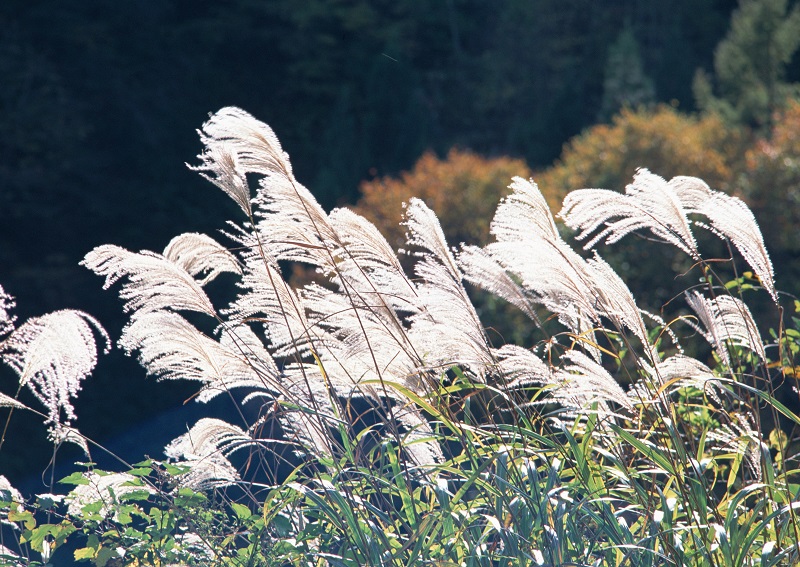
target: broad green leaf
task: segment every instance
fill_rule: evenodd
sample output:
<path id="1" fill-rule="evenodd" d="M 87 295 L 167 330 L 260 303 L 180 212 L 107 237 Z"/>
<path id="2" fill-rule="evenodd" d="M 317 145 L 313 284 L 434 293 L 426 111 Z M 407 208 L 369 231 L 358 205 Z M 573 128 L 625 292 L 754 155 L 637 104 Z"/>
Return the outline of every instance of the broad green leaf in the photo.
<path id="1" fill-rule="evenodd" d="M 230 504 L 231 508 L 240 520 L 245 520 L 251 517 L 252 513 L 250 509 L 246 506 L 234 502 Z"/>

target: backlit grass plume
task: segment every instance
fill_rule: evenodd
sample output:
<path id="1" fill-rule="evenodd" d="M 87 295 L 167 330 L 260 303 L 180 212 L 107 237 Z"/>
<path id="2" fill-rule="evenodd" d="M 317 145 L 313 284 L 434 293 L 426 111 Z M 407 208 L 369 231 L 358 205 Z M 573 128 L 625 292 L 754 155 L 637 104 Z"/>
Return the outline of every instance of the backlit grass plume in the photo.
<path id="1" fill-rule="evenodd" d="M 17 399 L 22 388 L 27 388 L 44 407 L 45 422 L 49 425 L 52 439 L 56 441 L 68 440 L 77 442 L 85 447 L 85 442 L 71 432 L 70 424 L 76 418 L 73 402 L 80 390 L 83 380 L 90 375 L 96 364 L 98 347 L 95 336 L 100 336 L 104 344 L 101 348 L 107 351 L 110 340 L 105 331 L 98 321 L 86 313 L 73 310 L 61 310 L 29 319 L 18 327 L 11 311 L 14 306 L 13 300 L 0 286 L 0 360 L 15 371 L 19 378 L 18 388 L 14 397 L 0 393 L 0 406 L 21 409 L 30 409 Z"/>

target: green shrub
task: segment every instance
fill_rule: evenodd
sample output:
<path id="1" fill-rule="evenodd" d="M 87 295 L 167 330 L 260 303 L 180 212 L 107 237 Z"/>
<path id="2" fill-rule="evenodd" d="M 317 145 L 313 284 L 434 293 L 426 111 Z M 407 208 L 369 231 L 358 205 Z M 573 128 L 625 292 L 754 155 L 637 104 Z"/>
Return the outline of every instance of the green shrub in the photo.
<path id="1" fill-rule="evenodd" d="M 681 174 L 699 177 L 718 190 L 730 189 L 733 176 L 732 167 L 742 153 L 740 132 L 728 127 L 714 114 L 698 117 L 684 114 L 669 106 L 662 105 L 651 110 L 626 108 L 612 118 L 611 123 L 593 126 L 566 144 L 559 160 L 551 167 L 537 174 L 537 181 L 551 206 L 558 206 L 566 194 L 573 189 L 589 187 L 623 188 L 640 167 L 645 167 L 667 179 Z"/>

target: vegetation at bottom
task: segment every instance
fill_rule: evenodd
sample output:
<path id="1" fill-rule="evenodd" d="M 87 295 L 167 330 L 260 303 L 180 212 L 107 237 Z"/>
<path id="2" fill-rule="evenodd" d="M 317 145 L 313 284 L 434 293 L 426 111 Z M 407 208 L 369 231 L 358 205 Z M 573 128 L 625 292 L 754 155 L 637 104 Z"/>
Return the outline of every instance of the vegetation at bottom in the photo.
<path id="1" fill-rule="evenodd" d="M 17 322 L 12 298 L 0 290 L 0 357 L 20 378 L 15 390 L 0 393 L 6 423 L 22 412 L 40 415 L 54 445 L 54 462 L 64 444 L 76 444 L 86 455 L 64 479 L 51 478 L 48 493 L 23 495 L 0 475 L 0 564 L 14 566 L 83 564 L 101 566 L 365 566 L 416 565 L 767 566 L 800 564 L 798 375 L 800 348 L 800 301 L 779 292 L 761 229 L 744 201 L 676 170 L 669 180 L 642 168 L 610 189 L 579 189 L 566 193 L 556 220 L 535 181 L 521 177 L 503 180 L 486 241 L 449 246 L 442 228 L 452 222 L 473 225 L 458 199 L 444 202 L 439 216 L 422 199 L 405 195 L 403 254 L 365 217 L 343 207 L 326 212 L 297 178 L 272 129 L 236 107 L 213 114 L 200 132 L 205 149 L 194 169 L 223 191 L 241 211 L 218 240 L 202 233 L 180 233 L 159 253 L 102 244 L 87 254 L 82 264 L 118 290 L 129 321 L 117 343 L 157 379 L 196 383 L 195 403 L 229 399 L 231 417 L 203 417 L 166 446 L 163 455 L 101 471 L 91 458 L 103 450 L 75 428 L 74 399 L 110 340 L 99 322 L 86 313 L 64 310 Z M 645 309 L 603 254 L 639 236 L 638 246 L 675 249 L 689 266 L 677 275 L 663 262 L 652 285 L 675 278 L 684 288 L 655 311 Z M 517 341 L 500 341 L 484 323 L 472 287 L 528 318 L 531 332 Z M 516 167 L 512 161 L 477 167 L 490 181 L 474 186 L 482 201 L 498 170 Z M 751 156 L 752 167 L 770 176 L 769 146 Z M 316 272 L 306 284 L 287 277 L 295 267 Z M 441 168 L 432 157 L 413 176 Z M 476 163 L 473 155 L 452 153 L 449 159 Z"/>

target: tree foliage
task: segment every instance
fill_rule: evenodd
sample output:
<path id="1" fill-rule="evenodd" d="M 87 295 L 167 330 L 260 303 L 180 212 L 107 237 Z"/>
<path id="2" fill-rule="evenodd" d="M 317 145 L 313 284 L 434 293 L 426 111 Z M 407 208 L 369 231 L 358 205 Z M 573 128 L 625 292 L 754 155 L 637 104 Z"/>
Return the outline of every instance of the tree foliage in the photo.
<path id="1" fill-rule="evenodd" d="M 508 193 L 508 180 L 515 176 L 529 177 L 531 173 L 524 161 L 507 157 L 485 158 L 471 152 L 454 148 L 450 150 L 445 158 L 441 159 L 431 152 L 426 153 L 419 159 L 411 170 L 396 177 L 388 176 L 361 183 L 362 196 L 356 209 L 378 226 L 393 246 L 400 247 L 404 241 L 403 218 L 403 203 L 407 203 L 412 196 L 422 199 L 438 216 L 445 234 L 453 241 L 476 244 L 488 242 L 490 221 L 499 200 Z"/>
<path id="2" fill-rule="evenodd" d="M 612 119 L 611 124 L 596 125 L 572 139 L 565 145 L 561 157 L 553 166 L 537 174 L 537 181 L 551 204 L 557 205 L 571 187 L 596 187 L 622 189 L 638 168 L 645 164 L 652 171 L 667 178 L 682 173 L 704 178 L 713 188 L 728 188 L 732 177 L 732 165 L 740 151 L 738 131 L 728 128 L 717 116 L 709 115 L 700 117 L 684 114 L 669 106 L 661 105 L 654 109 L 624 109 Z"/>
<path id="3" fill-rule="evenodd" d="M 694 89 L 698 105 L 705 110 L 714 111 L 733 124 L 747 125 L 768 130 L 773 113 L 780 108 L 789 95 L 798 92 L 798 85 L 786 82 L 786 69 L 800 45 L 800 5 L 789 6 L 789 0 L 741 0 L 739 8 L 733 13 L 728 33 L 715 50 L 713 80 L 700 70 L 695 78 Z"/>
<path id="4" fill-rule="evenodd" d="M 785 109 L 777 113 L 774 118 L 774 125 L 768 138 L 758 140 L 746 153 L 745 171 L 741 178 L 741 186 L 748 200 L 758 216 L 768 222 L 764 222 L 764 233 L 768 243 L 777 251 L 793 258 L 800 254 L 800 174 L 800 101 L 792 100 Z"/>
<path id="5" fill-rule="evenodd" d="M 609 48 L 604 77 L 602 105 L 598 116 L 601 121 L 607 121 L 622 108 L 627 107 L 635 108 L 653 103 L 655 99 L 655 87 L 653 81 L 644 71 L 639 42 L 629 25 L 626 25 L 614 43 Z"/>

